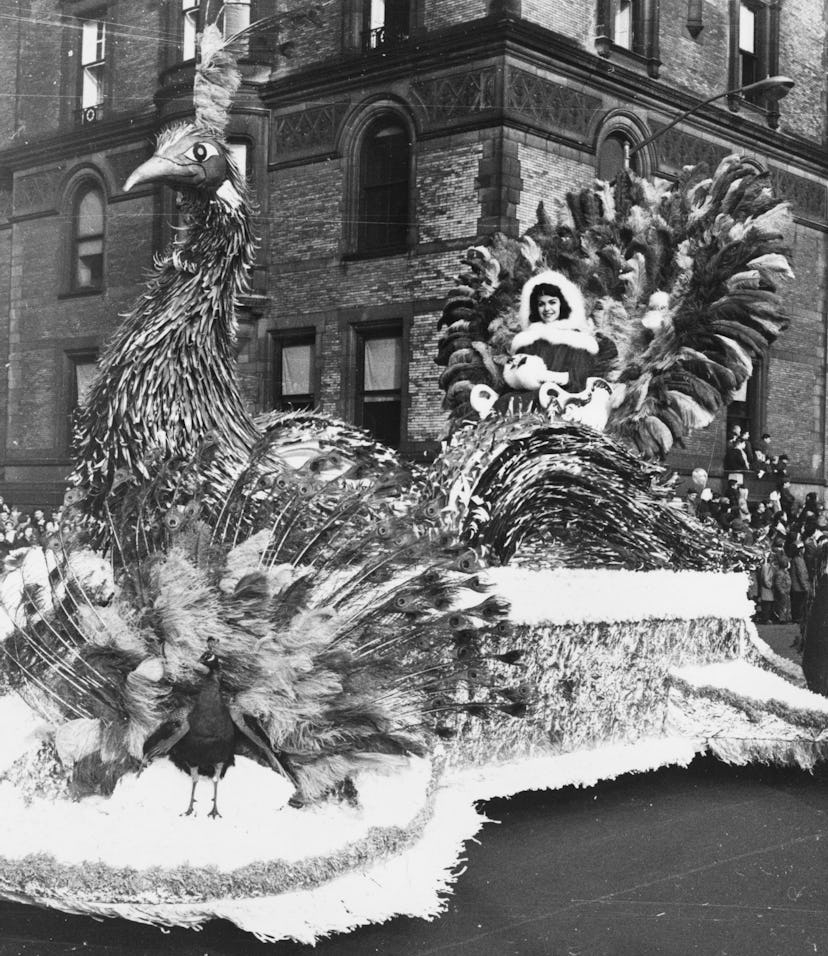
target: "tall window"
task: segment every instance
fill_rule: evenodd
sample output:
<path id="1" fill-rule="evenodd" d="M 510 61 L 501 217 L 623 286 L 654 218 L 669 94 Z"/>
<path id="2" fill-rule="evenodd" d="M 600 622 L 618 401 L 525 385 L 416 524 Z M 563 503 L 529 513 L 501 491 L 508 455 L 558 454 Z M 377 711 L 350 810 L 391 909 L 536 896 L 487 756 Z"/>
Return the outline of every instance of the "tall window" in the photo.
<path id="1" fill-rule="evenodd" d="M 632 0 L 619 0 L 615 13 L 614 22 L 614 41 L 616 45 L 628 49 L 633 49 L 633 5 Z"/>
<path id="2" fill-rule="evenodd" d="M 410 149 L 407 132 L 399 123 L 382 120 L 369 128 L 362 145 L 360 161 L 359 219 L 358 242 L 359 250 L 367 252 L 398 251 L 406 248 L 409 222 L 409 183 Z"/>
<path id="3" fill-rule="evenodd" d="M 365 20 L 369 27 L 363 31 L 363 50 L 380 48 L 401 42 L 408 38 L 410 30 L 410 0 L 365 0 Z"/>
<path id="4" fill-rule="evenodd" d="M 80 120 L 84 123 L 93 122 L 100 118 L 105 94 L 104 82 L 105 78 L 106 32 L 106 23 L 98 18 L 82 21 L 81 42 L 81 98 Z"/>
<path id="5" fill-rule="evenodd" d="M 97 366 L 97 356 L 95 352 L 74 354 L 70 356 L 71 374 L 69 401 L 70 413 L 79 407 L 84 401 L 91 385 Z"/>
<path id="6" fill-rule="evenodd" d="M 182 59 L 186 61 L 196 57 L 196 38 L 199 31 L 199 12 L 200 0 L 181 0 L 183 23 L 182 46 Z"/>
<path id="7" fill-rule="evenodd" d="M 730 13 L 730 56 L 729 89 L 737 89 L 779 72 L 779 4 L 765 3 L 760 0 L 731 0 Z M 744 98 L 768 110 L 768 123 L 774 129 L 778 120 L 778 101 L 767 98 L 764 94 L 748 93 Z M 738 109 L 738 96 L 730 101 L 731 108 Z"/>
<path id="8" fill-rule="evenodd" d="M 757 31 L 757 12 L 744 3 L 740 3 L 739 14 L 739 35 L 738 48 L 740 79 L 740 87 L 756 82 L 759 78 L 759 73 Z"/>
<path id="9" fill-rule="evenodd" d="M 729 436 L 733 425 L 738 425 L 743 433 L 749 431 L 754 442 L 758 439 L 765 427 L 764 416 L 766 385 L 765 366 L 759 358 L 753 358 L 753 372 L 751 376 L 733 397 L 727 408 L 727 432 Z"/>
<path id="10" fill-rule="evenodd" d="M 310 332 L 280 337 L 276 342 L 274 385 L 274 407 L 281 410 L 312 410 L 316 405 L 315 386 L 315 334 Z"/>
<path id="11" fill-rule="evenodd" d="M 251 164 L 250 147 L 248 142 L 239 140 L 230 140 L 228 144 L 229 151 L 234 160 L 237 167 L 243 178 L 249 179 L 251 172 Z"/>
<path id="12" fill-rule="evenodd" d="M 379 441 L 391 447 L 399 447 L 401 439 L 402 381 L 402 336 L 400 328 L 396 327 L 361 332 L 359 336 L 356 407 L 357 423 L 368 430 Z"/>
<path id="13" fill-rule="evenodd" d="M 597 150 L 596 163 L 596 174 L 598 179 L 608 182 L 614 181 L 620 171 L 625 168 L 625 147 L 633 145 L 626 136 L 619 132 L 613 132 L 606 136 L 600 143 Z M 629 167 L 638 172 L 637 155 L 632 155 L 629 159 Z"/>
<path id="14" fill-rule="evenodd" d="M 103 284 L 104 240 L 104 201 L 102 191 L 96 186 L 87 186 L 80 189 L 76 195 L 73 209 L 71 255 L 71 286 L 72 291 L 99 290 Z"/>

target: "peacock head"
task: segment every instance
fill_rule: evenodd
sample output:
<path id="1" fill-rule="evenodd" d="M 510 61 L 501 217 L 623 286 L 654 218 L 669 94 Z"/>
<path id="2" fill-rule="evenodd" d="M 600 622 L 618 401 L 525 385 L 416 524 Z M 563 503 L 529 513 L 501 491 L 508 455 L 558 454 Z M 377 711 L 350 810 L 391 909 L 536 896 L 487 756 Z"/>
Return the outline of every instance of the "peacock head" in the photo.
<path id="1" fill-rule="evenodd" d="M 167 128 L 160 134 L 154 155 L 131 173 L 124 186 L 125 193 L 139 185 L 154 183 L 162 183 L 182 191 L 204 192 L 214 194 L 231 187 L 238 193 L 241 183 L 241 175 L 230 155 L 226 142 L 213 131 L 186 123 Z"/>

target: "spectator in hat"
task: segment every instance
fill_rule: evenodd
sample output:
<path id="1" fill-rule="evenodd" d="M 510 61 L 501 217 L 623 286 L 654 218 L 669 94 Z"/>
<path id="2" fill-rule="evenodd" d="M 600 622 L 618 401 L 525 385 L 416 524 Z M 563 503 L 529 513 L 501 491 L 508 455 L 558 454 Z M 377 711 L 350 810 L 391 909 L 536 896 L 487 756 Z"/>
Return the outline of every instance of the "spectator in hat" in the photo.
<path id="1" fill-rule="evenodd" d="M 792 518 L 796 500 L 791 488 L 791 482 L 787 477 L 782 480 L 779 490 L 780 506 L 789 522 Z"/>
<path id="2" fill-rule="evenodd" d="M 792 546 L 792 552 L 790 572 L 791 582 L 790 600 L 791 604 L 791 616 L 794 623 L 800 624 L 800 632 L 799 639 L 794 642 L 794 647 L 801 652 L 802 630 L 804 624 L 805 610 L 807 598 L 810 587 L 810 578 L 804 556 L 804 542 L 797 536 Z"/>
<path id="3" fill-rule="evenodd" d="M 774 600 L 774 585 L 775 565 L 773 551 L 767 550 L 757 571 L 759 596 L 759 615 L 758 622 L 764 624 L 771 623 Z"/>
<path id="4" fill-rule="evenodd" d="M 790 570 L 790 560 L 783 554 L 779 554 L 776 559 L 776 567 L 773 574 L 773 619 L 780 624 L 791 623 L 791 590 L 792 586 Z"/>
<path id="5" fill-rule="evenodd" d="M 725 454 L 725 460 L 724 467 L 727 472 L 746 472 L 751 470 L 749 461 L 746 452 L 745 442 L 741 437 L 737 437 L 733 442 L 729 442 Z"/>
<path id="6" fill-rule="evenodd" d="M 788 478 L 788 469 L 789 457 L 785 452 L 776 458 L 773 470 L 775 477 L 781 482 Z"/>

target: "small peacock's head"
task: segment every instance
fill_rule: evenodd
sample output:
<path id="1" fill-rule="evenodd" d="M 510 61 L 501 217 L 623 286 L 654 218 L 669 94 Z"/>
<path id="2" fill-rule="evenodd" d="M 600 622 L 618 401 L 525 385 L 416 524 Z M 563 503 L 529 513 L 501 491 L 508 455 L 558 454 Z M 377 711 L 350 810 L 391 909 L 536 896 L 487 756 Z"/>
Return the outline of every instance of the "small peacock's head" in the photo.
<path id="1" fill-rule="evenodd" d="M 238 172 L 233 166 L 226 143 L 213 132 L 205 128 L 199 128 L 187 123 L 168 128 L 160 134 L 154 155 L 131 173 L 124 186 L 124 191 L 128 192 L 139 184 L 163 183 L 177 189 L 190 189 L 200 191 L 216 192 L 228 181 L 238 176 Z"/>

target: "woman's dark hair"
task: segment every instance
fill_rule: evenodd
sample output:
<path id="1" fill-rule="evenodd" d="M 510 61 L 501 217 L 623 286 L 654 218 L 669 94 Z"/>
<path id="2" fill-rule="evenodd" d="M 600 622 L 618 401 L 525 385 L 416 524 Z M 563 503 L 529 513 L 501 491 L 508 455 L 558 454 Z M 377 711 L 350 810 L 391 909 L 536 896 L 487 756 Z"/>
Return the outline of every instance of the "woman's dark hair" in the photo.
<path id="1" fill-rule="evenodd" d="M 529 306 L 529 322 L 537 322 L 542 321 L 538 314 L 538 301 L 541 296 L 552 296 L 558 299 L 560 303 L 560 309 L 559 318 L 564 319 L 569 317 L 572 309 L 558 286 L 550 283 L 539 283 L 532 290 L 530 294 Z"/>

